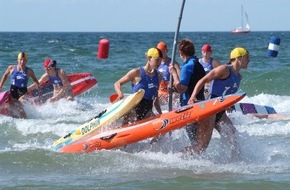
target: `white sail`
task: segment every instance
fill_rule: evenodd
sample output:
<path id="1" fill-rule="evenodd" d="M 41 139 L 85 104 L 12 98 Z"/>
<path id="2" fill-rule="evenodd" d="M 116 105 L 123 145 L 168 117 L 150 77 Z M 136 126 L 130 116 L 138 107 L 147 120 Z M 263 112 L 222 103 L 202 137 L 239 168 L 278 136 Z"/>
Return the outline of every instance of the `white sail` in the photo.
<path id="1" fill-rule="evenodd" d="M 248 15 L 245 11 L 246 22 L 247 20 L 245 27 L 247 30 L 250 30 L 250 26 L 248 16 Z"/>
<path id="2" fill-rule="evenodd" d="M 247 13 L 243 11 L 243 6 L 241 6 L 241 26 L 236 28 L 237 29 L 232 30 L 232 33 L 248 33 L 250 32 L 250 28 L 249 21 Z M 246 25 L 244 26 L 243 20 L 244 16 L 245 13 L 246 21 Z"/>

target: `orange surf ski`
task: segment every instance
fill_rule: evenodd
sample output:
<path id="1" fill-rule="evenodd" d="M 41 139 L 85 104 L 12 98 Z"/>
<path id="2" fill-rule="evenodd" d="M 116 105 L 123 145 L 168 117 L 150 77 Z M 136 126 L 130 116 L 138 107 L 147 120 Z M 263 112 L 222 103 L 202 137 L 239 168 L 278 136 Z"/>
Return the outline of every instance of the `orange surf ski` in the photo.
<path id="1" fill-rule="evenodd" d="M 241 100 L 247 94 L 243 92 L 238 93 L 234 94 L 223 97 L 219 97 L 179 108 L 179 109 L 171 111 L 170 112 L 155 116 L 142 120 L 130 125 L 122 126 L 118 126 L 114 129 L 100 133 L 94 133 L 86 137 L 68 145 L 64 145 L 63 147 L 59 147 L 58 152 L 67 153 L 88 153 L 96 150 L 117 148 L 122 146 L 136 142 L 175 130 L 184 127 L 186 124 L 199 121 L 217 113 L 231 106 Z"/>

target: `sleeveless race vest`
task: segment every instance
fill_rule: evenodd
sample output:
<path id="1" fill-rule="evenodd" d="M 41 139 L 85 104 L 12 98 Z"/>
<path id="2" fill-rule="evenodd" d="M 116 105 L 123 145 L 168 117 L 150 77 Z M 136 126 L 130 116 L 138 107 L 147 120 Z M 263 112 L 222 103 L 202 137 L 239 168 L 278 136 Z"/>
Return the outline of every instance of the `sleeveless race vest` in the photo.
<path id="1" fill-rule="evenodd" d="M 241 78 L 240 72 L 238 75 L 234 74 L 233 69 L 232 71 L 232 66 L 228 66 L 229 72 L 230 70 L 230 75 L 225 79 L 216 79 L 211 83 L 210 92 L 212 95 L 212 97 L 222 96 L 225 90 L 227 90 L 226 91 L 225 95 L 232 94 L 236 93 L 238 90 L 240 84 Z"/>
<path id="2" fill-rule="evenodd" d="M 30 68 L 26 67 L 24 71 L 18 71 L 17 69 L 17 65 L 15 65 L 13 71 L 11 75 L 10 80 L 11 85 L 12 85 L 19 88 L 26 88 L 28 83 L 28 69 Z"/>
<path id="3" fill-rule="evenodd" d="M 169 65 L 171 62 L 171 58 L 168 58 L 166 61 L 166 62 L 160 64 L 159 68 L 158 66 L 158 71 L 162 73 L 162 81 L 169 81 L 170 79 L 170 74 L 168 69 Z"/>
<path id="4" fill-rule="evenodd" d="M 204 62 L 203 59 L 199 59 L 200 64 L 202 65 L 206 73 L 206 74 L 210 72 L 213 68 L 213 62 L 212 64 L 213 58 L 210 58 L 209 62 Z"/>
<path id="5" fill-rule="evenodd" d="M 156 69 L 154 75 L 152 78 L 147 75 L 146 75 L 145 71 L 143 67 L 140 67 L 141 80 L 136 84 L 132 84 L 132 92 L 134 93 L 138 91 L 140 89 L 144 89 L 145 93 L 143 98 L 147 99 L 148 100 L 152 100 L 156 97 L 158 89 L 159 84 L 158 73 Z"/>
<path id="6" fill-rule="evenodd" d="M 55 76 L 50 76 L 49 74 L 49 79 L 50 83 L 54 85 L 55 86 L 63 86 L 61 79 L 58 75 L 58 73 L 59 69 L 57 67 L 56 69 L 56 76 L 54 77 Z"/>

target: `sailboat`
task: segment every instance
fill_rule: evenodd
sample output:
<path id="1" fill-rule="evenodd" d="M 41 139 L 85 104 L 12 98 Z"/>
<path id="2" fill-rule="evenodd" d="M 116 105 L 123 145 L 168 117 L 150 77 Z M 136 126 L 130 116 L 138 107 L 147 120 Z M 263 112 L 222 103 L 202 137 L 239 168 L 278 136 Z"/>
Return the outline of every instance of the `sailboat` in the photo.
<path id="1" fill-rule="evenodd" d="M 231 31 L 231 32 L 235 34 L 248 33 L 250 32 L 250 27 L 247 13 L 243 11 L 243 6 L 241 6 L 241 26 Z M 244 28 L 243 21 L 244 15 L 245 13 L 246 23 L 245 27 Z"/>

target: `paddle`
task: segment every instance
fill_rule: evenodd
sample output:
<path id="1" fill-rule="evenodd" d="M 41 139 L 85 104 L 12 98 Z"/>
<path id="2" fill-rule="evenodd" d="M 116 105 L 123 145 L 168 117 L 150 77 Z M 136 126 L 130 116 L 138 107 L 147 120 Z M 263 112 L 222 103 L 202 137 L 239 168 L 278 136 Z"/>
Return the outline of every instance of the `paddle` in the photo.
<path id="1" fill-rule="evenodd" d="M 116 93 L 112 94 L 111 94 L 109 98 L 110 102 L 113 103 L 115 103 L 113 102 L 120 100 L 118 98 L 118 94 Z"/>
<path id="2" fill-rule="evenodd" d="M 181 21 L 184 7 L 185 3 L 186 0 L 183 0 L 181 7 L 180 14 L 179 13 L 177 28 L 175 33 L 173 47 L 171 63 L 173 67 L 175 63 L 175 57 L 177 46 L 178 37 L 180 28 Z M 170 75 L 170 79 L 169 96 L 169 100 L 168 107 L 169 111 L 172 111 L 172 97 L 173 93 L 172 89 L 173 83 L 173 78 L 171 74 Z"/>
<path id="3" fill-rule="evenodd" d="M 118 97 L 118 94 L 116 93 L 112 94 L 111 94 L 109 98 L 110 102 L 113 103 L 114 103 L 120 100 Z M 129 93 L 125 93 L 124 95 L 124 99 L 125 98 L 130 95 Z"/>

